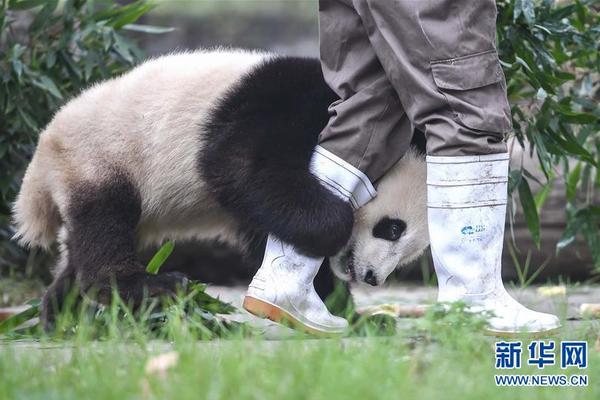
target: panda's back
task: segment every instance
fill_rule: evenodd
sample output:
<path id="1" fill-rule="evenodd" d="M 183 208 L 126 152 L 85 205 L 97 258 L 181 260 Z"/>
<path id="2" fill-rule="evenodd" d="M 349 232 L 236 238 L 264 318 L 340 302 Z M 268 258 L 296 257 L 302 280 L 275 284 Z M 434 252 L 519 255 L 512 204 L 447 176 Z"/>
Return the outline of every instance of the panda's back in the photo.
<path id="1" fill-rule="evenodd" d="M 243 75 L 269 55 L 239 51 L 218 51 L 204 52 L 193 52 L 169 55 L 150 60 L 119 77 L 95 85 L 66 104 L 58 113 L 41 136 L 40 142 L 55 141 L 61 145 L 56 147 L 69 152 L 70 158 L 77 159 L 79 169 L 88 162 L 107 162 L 133 173 L 139 170 L 143 162 L 147 173 L 152 164 L 146 164 L 161 157 L 163 162 L 176 155 L 178 150 L 187 150 L 191 148 L 180 144 L 192 140 L 200 140 L 202 136 L 198 131 L 211 108 Z"/>
<path id="2" fill-rule="evenodd" d="M 211 109 L 244 75 L 271 55 L 263 53 L 227 50 L 217 50 L 173 54 L 149 60 L 124 75 L 95 85 L 67 103 L 59 112 L 41 135 L 35 159 L 47 173 L 47 180 L 59 208 L 67 208 L 69 189 L 80 182 L 94 182 L 109 181 L 116 170 L 127 175 L 140 193 L 142 204 L 142 230 L 168 232 L 168 226 L 197 223 L 188 211 L 201 204 L 198 217 L 204 217 L 212 203 L 197 172 L 197 154 L 203 139 L 203 123 Z M 177 216 L 182 216 L 183 221 L 177 221 Z"/>
<path id="3" fill-rule="evenodd" d="M 222 236 L 237 230 L 235 213 L 225 206 L 227 196 L 247 196 L 252 189 L 252 175 L 256 169 L 308 171 L 308 165 L 320 131 L 329 119 L 327 108 L 337 97 L 325 83 L 318 60 L 292 57 L 280 57 L 265 53 L 225 50 L 215 50 L 168 55 L 148 61 L 120 77 L 95 85 L 65 105 L 41 135 L 39 145 L 25 179 L 40 181 L 38 187 L 50 194 L 61 215 L 68 215 L 70 196 L 80 184 L 110 187 L 116 176 L 126 178 L 141 200 L 141 215 L 138 230 L 142 242 L 156 242 L 165 237 L 190 237 L 192 232 L 204 232 L 209 236 Z"/>

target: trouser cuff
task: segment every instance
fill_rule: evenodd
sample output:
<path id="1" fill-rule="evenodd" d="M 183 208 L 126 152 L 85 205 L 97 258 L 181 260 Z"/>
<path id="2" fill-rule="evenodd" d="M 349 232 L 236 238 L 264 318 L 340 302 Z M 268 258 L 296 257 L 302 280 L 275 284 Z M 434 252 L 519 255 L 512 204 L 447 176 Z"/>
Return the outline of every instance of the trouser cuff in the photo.
<path id="1" fill-rule="evenodd" d="M 462 208 L 504 205 L 507 200 L 507 189 L 509 158 L 508 153 L 502 153 L 477 156 L 427 156 L 427 174 L 428 208 Z"/>
<path id="2" fill-rule="evenodd" d="M 320 146 L 316 146 L 310 165 L 311 172 L 321 181 L 321 183 L 335 194 L 349 201 L 355 209 L 359 208 L 374 198 L 377 194 L 375 189 L 366 175 L 361 171 L 347 162 Z"/>

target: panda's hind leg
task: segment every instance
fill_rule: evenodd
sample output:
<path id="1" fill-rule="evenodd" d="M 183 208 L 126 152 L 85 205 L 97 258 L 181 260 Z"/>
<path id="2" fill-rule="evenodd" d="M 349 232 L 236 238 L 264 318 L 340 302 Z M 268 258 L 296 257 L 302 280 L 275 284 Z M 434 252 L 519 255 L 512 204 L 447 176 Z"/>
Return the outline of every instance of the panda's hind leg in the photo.
<path id="1" fill-rule="evenodd" d="M 63 274 L 67 277 L 74 276 L 76 284 L 81 292 L 93 295 L 99 302 L 107 304 L 111 301 L 114 288 L 127 304 L 138 306 L 146 296 L 152 297 L 165 295 L 172 296 L 176 293 L 178 287 L 186 283 L 185 276 L 179 273 L 172 273 L 153 275 L 146 273 L 136 254 L 136 230 L 141 214 L 141 201 L 140 194 L 126 174 L 120 173 L 112 173 L 100 183 L 96 182 L 79 183 L 71 188 L 71 193 L 65 218 L 67 233 L 65 244 L 67 259 L 66 268 L 51 286 L 57 286 Z M 45 294 L 46 305 L 61 302 L 49 296 L 62 295 L 64 291 L 50 291 Z M 47 311 L 45 315 L 53 315 Z"/>
<path id="2" fill-rule="evenodd" d="M 53 281 L 44 294 L 40 307 L 42 325 L 45 331 L 50 331 L 54 330 L 56 317 L 60 312 L 64 311 L 69 296 L 72 296 L 73 303 L 79 300 L 79 293 L 76 289 L 75 281 L 76 277 L 74 269 L 67 265 L 67 252 L 61 248 L 60 259 L 58 266 L 58 270 Z"/>

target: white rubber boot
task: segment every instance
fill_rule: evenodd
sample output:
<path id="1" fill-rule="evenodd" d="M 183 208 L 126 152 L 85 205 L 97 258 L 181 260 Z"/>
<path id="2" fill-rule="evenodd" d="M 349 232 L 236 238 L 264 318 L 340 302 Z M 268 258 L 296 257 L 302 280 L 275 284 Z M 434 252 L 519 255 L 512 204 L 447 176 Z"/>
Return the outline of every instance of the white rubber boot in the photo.
<path id="1" fill-rule="evenodd" d="M 280 240 L 273 235 L 269 235 L 262 264 L 250 284 L 243 305 L 246 310 L 255 315 L 280 323 L 285 323 L 295 328 L 314 334 L 342 334 L 348 326 L 347 320 L 331 315 L 314 289 L 313 281 L 324 259 L 320 257 L 309 257 L 301 254 L 291 245 Z M 350 203 L 355 208 L 362 206 L 376 195 L 376 191 L 366 176 L 360 171 L 318 145 L 311 161 L 311 172 L 332 192 Z"/>
<path id="2" fill-rule="evenodd" d="M 432 254 L 439 287 L 438 302 L 465 301 L 473 311 L 490 311 L 494 316 L 488 320 L 490 333 L 508 335 L 520 332 L 536 333 L 549 331 L 560 327 L 560 320 L 555 316 L 530 310 L 516 301 L 506 292 L 501 277 L 501 265 L 506 209 L 509 155 L 504 153 L 480 156 L 427 157 L 428 217 L 428 225 Z"/>

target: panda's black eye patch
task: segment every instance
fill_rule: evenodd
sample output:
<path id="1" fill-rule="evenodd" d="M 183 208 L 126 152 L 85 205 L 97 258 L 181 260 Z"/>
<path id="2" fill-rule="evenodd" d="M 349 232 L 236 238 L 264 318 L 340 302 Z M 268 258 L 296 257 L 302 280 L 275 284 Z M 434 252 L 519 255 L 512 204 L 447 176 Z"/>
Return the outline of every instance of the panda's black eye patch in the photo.
<path id="1" fill-rule="evenodd" d="M 373 229 L 373 237 L 391 241 L 396 241 L 399 239 L 406 229 L 406 224 L 403 220 L 397 219 L 392 219 L 385 217 L 378 222 Z"/>

